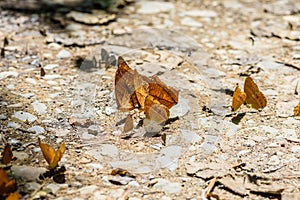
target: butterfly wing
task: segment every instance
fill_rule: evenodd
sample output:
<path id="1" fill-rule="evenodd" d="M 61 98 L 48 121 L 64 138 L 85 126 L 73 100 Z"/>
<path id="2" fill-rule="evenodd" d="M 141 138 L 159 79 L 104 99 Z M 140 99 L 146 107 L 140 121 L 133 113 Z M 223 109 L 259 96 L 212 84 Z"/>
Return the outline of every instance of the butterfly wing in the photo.
<path id="1" fill-rule="evenodd" d="M 115 79 L 115 93 L 117 105 L 119 110 L 124 111 L 128 111 L 133 110 L 137 105 L 138 107 L 138 101 L 135 92 L 134 81 L 135 71 L 128 66 L 128 65 L 121 56 L 118 59 L 118 68 L 116 72 Z"/>
<path id="2" fill-rule="evenodd" d="M 151 120 L 157 123 L 158 124 L 160 124 L 168 120 L 170 113 L 168 107 L 162 104 L 152 96 L 150 95 L 149 94 L 146 98 L 145 105 L 145 112 L 146 118 Z"/>
<path id="3" fill-rule="evenodd" d="M 61 159 L 62 158 L 65 151 L 65 144 L 63 141 L 60 145 L 59 149 L 56 151 L 55 152 L 54 158 L 53 159 L 51 163 L 49 163 L 49 168 L 52 169 L 56 168 L 58 165 L 58 163 Z"/>
<path id="4" fill-rule="evenodd" d="M 131 131 L 133 129 L 134 123 L 133 125 L 133 120 L 132 115 L 128 115 L 125 121 L 124 128 L 123 130 L 125 133 Z"/>
<path id="5" fill-rule="evenodd" d="M 152 77 L 152 81 L 149 84 L 149 95 L 153 96 L 158 101 L 165 106 L 170 109 L 170 108 L 178 103 L 178 97 L 179 91 L 174 88 L 170 87 L 169 87 L 165 84 L 164 84 L 156 75 Z"/>
<path id="6" fill-rule="evenodd" d="M 44 143 L 39 139 L 38 138 L 39 145 L 42 151 L 44 157 L 48 164 L 50 165 L 53 161 L 56 151 L 49 145 L 45 143 Z"/>
<path id="7" fill-rule="evenodd" d="M 300 116 L 300 102 L 294 109 L 294 116 Z"/>
<path id="8" fill-rule="evenodd" d="M 241 90 L 238 85 L 237 85 L 233 94 L 232 105 L 232 111 L 234 111 L 234 112 L 239 109 L 241 105 L 245 102 L 246 98 L 246 93 L 242 91 Z"/>
<path id="9" fill-rule="evenodd" d="M 2 153 L 2 156 L 1 163 L 6 165 L 6 164 L 10 163 L 13 158 L 13 155 L 10 144 L 8 143 L 6 143 L 4 150 Z"/>
<path id="10" fill-rule="evenodd" d="M 246 103 L 251 105 L 253 109 L 260 109 L 264 108 L 267 104 L 267 100 L 263 93 L 261 92 L 256 84 L 250 76 L 246 77 L 244 85 L 244 91 L 246 94 Z"/>

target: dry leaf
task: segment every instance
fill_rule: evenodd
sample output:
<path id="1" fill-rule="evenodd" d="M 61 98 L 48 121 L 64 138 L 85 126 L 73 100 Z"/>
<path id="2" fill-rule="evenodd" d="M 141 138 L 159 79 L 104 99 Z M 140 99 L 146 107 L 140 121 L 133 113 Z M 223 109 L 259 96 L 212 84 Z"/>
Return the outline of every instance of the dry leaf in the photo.
<path id="1" fill-rule="evenodd" d="M 125 121 L 124 128 L 123 130 L 125 133 L 131 131 L 132 130 L 134 125 L 133 124 L 133 120 L 132 115 L 128 115 Z"/>
<path id="2" fill-rule="evenodd" d="M 13 158 L 13 155 L 10 144 L 8 143 L 6 143 L 4 150 L 2 153 L 1 163 L 6 165 L 6 164 L 10 163 Z"/>
<path id="3" fill-rule="evenodd" d="M 49 169 L 53 169 L 57 167 L 58 165 L 58 163 L 61 159 L 65 151 L 65 146 L 64 142 L 61 143 L 59 149 L 56 151 L 54 148 L 47 144 L 40 141 L 42 140 L 38 139 L 39 145 L 42 151 L 43 155 L 45 159 L 49 165 Z"/>
<path id="4" fill-rule="evenodd" d="M 233 94 L 232 105 L 232 111 L 234 111 L 238 110 L 241 105 L 244 104 L 244 103 L 246 99 L 246 93 L 242 91 L 241 90 L 238 85 L 237 85 L 235 89 Z"/>
<path id="5" fill-rule="evenodd" d="M 300 116 L 300 102 L 294 109 L 294 116 Z"/>
<path id="6" fill-rule="evenodd" d="M 4 195 L 5 196 L 17 190 L 17 185 L 15 181 L 16 180 L 10 180 L 5 170 L 1 168 L 0 169 L 0 194 Z"/>
<path id="7" fill-rule="evenodd" d="M 244 87 L 244 91 L 246 94 L 246 103 L 251 105 L 253 109 L 260 109 L 264 108 L 267 104 L 267 100 L 263 93 L 260 91 L 258 87 L 250 76 L 248 76 L 245 80 Z"/>

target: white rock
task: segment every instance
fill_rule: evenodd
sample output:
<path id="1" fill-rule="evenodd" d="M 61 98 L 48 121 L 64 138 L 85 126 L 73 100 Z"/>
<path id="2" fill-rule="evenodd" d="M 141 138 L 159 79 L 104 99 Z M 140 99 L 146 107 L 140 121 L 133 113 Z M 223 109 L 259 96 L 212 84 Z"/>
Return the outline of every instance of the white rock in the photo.
<path id="1" fill-rule="evenodd" d="M 36 80 L 32 78 L 27 78 L 25 79 L 26 81 L 27 82 L 34 85 L 37 84 Z"/>
<path id="2" fill-rule="evenodd" d="M 284 64 L 281 64 L 270 60 L 267 60 L 257 63 L 257 67 L 259 67 L 266 71 L 271 70 L 281 70 L 284 66 Z"/>
<path id="3" fill-rule="evenodd" d="M 291 152 L 294 153 L 300 153 L 300 146 L 292 146 L 291 148 Z"/>
<path id="4" fill-rule="evenodd" d="M 41 134 L 45 132 L 45 129 L 43 127 L 39 126 L 34 126 L 30 128 L 27 130 L 30 131 L 37 133 L 35 134 Z"/>
<path id="5" fill-rule="evenodd" d="M 10 77 L 16 77 L 20 74 L 17 72 L 11 71 L 7 71 L 5 72 L 1 72 L 0 75 L 0 80 Z"/>
<path id="6" fill-rule="evenodd" d="M 181 136 L 186 143 L 194 143 L 199 141 L 203 138 L 199 136 L 199 135 L 192 131 L 188 130 L 180 130 L 181 134 Z"/>
<path id="7" fill-rule="evenodd" d="M 95 163 L 89 163 L 85 165 L 94 169 L 100 170 L 103 169 L 103 165 Z"/>
<path id="8" fill-rule="evenodd" d="M 181 189 L 181 184 L 177 182 L 170 182 L 170 181 L 165 179 L 159 178 L 157 183 L 153 186 L 153 188 L 161 190 L 169 194 L 173 194 L 180 193 Z"/>
<path id="9" fill-rule="evenodd" d="M 71 53 L 68 51 L 63 49 L 55 56 L 59 59 L 67 58 L 71 57 Z"/>
<path id="10" fill-rule="evenodd" d="M 6 120 L 7 118 L 8 117 L 2 114 L 0 114 L 0 120 Z"/>
<path id="11" fill-rule="evenodd" d="M 278 135 L 276 134 L 278 134 L 278 130 L 272 127 L 263 125 L 262 127 L 261 125 L 261 127 L 264 132 L 264 134 Z"/>
<path id="12" fill-rule="evenodd" d="M 50 190 L 53 194 L 56 194 L 59 190 L 61 187 L 59 184 L 49 183 L 51 184 L 48 184 L 45 188 Z"/>
<path id="13" fill-rule="evenodd" d="M 88 185 L 90 186 L 86 186 L 79 189 L 80 195 L 89 195 L 93 193 L 95 193 L 93 192 L 99 188 L 95 185 Z"/>
<path id="14" fill-rule="evenodd" d="M 59 66 L 58 64 L 46 64 L 48 65 L 44 66 L 44 69 L 47 70 L 51 70 Z"/>
<path id="15" fill-rule="evenodd" d="M 10 127 L 16 129 L 21 127 L 21 125 L 17 123 L 13 122 L 8 122 L 7 125 L 7 127 Z"/>
<path id="16" fill-rule="evenodd" d="M 155 14 L 165 12 L 169 12 L 173 10 L 174 10 L 175 7 L 173 3 L 168 2 L 154 1 L 142 1 L 137 3 L 137 5 L 141 7 L 137 10 L 137 13 L 142 14 Z"/>
<path id="17" fill-rule="evenodd" d="M 96 125 L 92 125 L 88 127 L 88 133 L 94 135 L 95 136 L 99 135 L 97 134 L 103 135 L 102 132 L 103 134 L 104 128 L 102 126 Z"/>
<path id="18" fill-rule="evenodd" d="M 202 23 L 195 20 L 189 17 L 183 17 L 185 18 L 181 19 L 181 24 L 186 26 L 197 27 L 202 27 L 203 25 Z"/>
<path id="19" fill-rule="evenodd" d="M 47 106 L 44 104 L 37 101 L 34 102 L 30 105 L 32 105 L 35 112 L 40 115 L 45 114 L 47 111 Z"/>
<path id="20" fill-rule="evenodd" d="M 27 190 L 32 191 L 38 190 L 40 188 L 40 184 L 39 184 L 36 182 L 29 182 L 27 183 L 26 183 L 24 187 L 26 187 Z"/>
<path id="21" fill-rule="evenodd" d="M 40 174 L 44 173 L 48 170 L 45 168 L 40 168 L 28 166 L 22 165 L 24 166 L 13 165 L 11 169 L 16 179 L 21 179 L 25 181 L 23 182 L 29 181 L 33 181 L 38 180 Z"/>
<path id="22" fill-rule="evenodd" d="M 187 11 L 181 14 L 181 15 L 185 16 L 198 17 L 217 17 L 218 15 L 215 11 L 209 10 L 191 10 Z"/>
<path id="23" fill-rule="evenodd" d="M 11 116 L 19 120 L 23 121 L 27 121 L 31 123 L 35 121 L 36 121 L 37 117 L 27 112 L 22 111 L 19 111 L 15 112 L 13 116 Z"/>
<path id="24" fill-rule="evenodd" d="M 178 104 L 177 104 L 170 109 L 170 118 L 181 117 L 185 115 L 189 112 L 190 108 L 188 99 L 186 99 L 182 98 L 179 94 L 179 97 Z"/>
<path id="25" fill-rule="evenodd" d="M 43 78 L 43 79 L 48 80 L 52 80 L 56 79 L 61 78 L 61 75 L 57 74 L 46 74 Z M 54 85 L 58 84 L 56 83 L 56 81 Z M 46 82 L 49 83 L 50 83 L 50 81 Z"/>

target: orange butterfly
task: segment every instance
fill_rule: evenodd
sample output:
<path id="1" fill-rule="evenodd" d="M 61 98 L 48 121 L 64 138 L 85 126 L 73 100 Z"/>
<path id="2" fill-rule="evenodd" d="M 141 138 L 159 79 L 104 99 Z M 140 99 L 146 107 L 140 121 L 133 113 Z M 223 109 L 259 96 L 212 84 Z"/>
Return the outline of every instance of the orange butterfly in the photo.
<path id="1" fill-rule="evenodd" d="M 10 144 L 8 143 L 6 143 L 4 150 L 2 153 L 1 163 L 6 165 L 6 164 L 10 163 L 13 158 L 13 155 Z"/>
<path id="2" fill-rule="evenodd" d="M 241 91 L 241 90 L 238 85 L 237 85 L 233 94 L 232 105 L 232 111 L 236 111 L 243 103 L 244 105 L 245 99 L 246 101 L 246 96 L 247 96 L 245 92 Z"/>
<path id="3" fill-rule="evenodd" d="M 0 198 L 1 196 L 1 195 L 6 196 L 13 192 L 17 190 L 17 185 L 15 181 L 16 180 L 10 180 L 6 172 L 3 168 L 0 168 Z"/>
<path id="4" fill-rule="evenodd" d="M 57 167 L 58 165 L 58 163 L 61 159 L 62 158 L 65 151 L 65 146 L 64 142 L 61 143 L 59 149 L 57 151 L 52 147 L 45 143 L 41 142 L 40 138 L 39 140 L 38 138 L 39 145 L 42 151 L 43 155 L 45 159 L 49 165 L 49 169 L 53 169 Z"/>
<path id="5" fill-rule="evenodd" d="M 294 116 L 300 116 L 300 102 L 294 109 Z"/>
<path id="6" fill-rule="evenodd" d="M 245 104 L 249 104 L 255 109 L 260 109 L 264 108 L 267 104 L 267 100 L 263 93 L 261 92 L 256 84 L 250 76 L 247 76 L 244 83 L 244 93 L 239 87 L 239 86 L 236 87 L 233 95 L 232 104 L 232 111 L 236 111 L 242 104 L 247 103 Z"/>
<path id="7" fill-rule="evenodd" d="M 260 91 L 258 87 L 250 76 L 246 77 L 244 85 L 244 91 L 246 94 L 247 95 L 246 99 L 246 103 L 251 105 L 253 109 L 260 109 L 264 108 L 267 104 L 267 100 L 263 93 Z"/>
<path id="8" fill-rule="evenodd" d="M 122 111 L 129 111 L 137 108 L 141 111 L 145 111 L 146 118 L 153 120 L 157 123 L 161 123 L 165 121 L 169 118 L 169 109 L 178 103 L 178 97 L 179 91 L 173 88 L 168 86 L 159 79 L 156 75 L 148 78 L 148 77 L 141 75 L 135 70 L 131 69 L 121 56 L 118 59 L 118 68 L 116 72 L 115 81 L 115 93 L 118 109 Z M 128 123 L 125 128 L 129 127 L 129 120 L 127 117 L 126 121 Z"/>

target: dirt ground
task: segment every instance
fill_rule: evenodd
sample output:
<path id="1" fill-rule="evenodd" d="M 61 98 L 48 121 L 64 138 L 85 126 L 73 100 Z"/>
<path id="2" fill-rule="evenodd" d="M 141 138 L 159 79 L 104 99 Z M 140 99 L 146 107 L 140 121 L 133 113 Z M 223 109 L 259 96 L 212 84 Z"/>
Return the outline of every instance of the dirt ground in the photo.
<path id="1" fill-rule="evenodd" d="M 15 159 L 7 165 L 1 164 L 11 179 L 15 179 L 22 199 L 163 199 L 280 199 L 285 200 L 300 199 L 300 118 L 294 116 L 293 108 L 299 104 L 300 82 L 300 1 L 207 0 L 197 1 L 186 0 L 160 1 L 117 1 L 109 7 L 96 1 L 13 1 L 0 1 L 0 46 L 1 50 L 0 75 L 0 117 L 1 135 L 0 149 L 2 153 L 6 140 L 11 145 Z M 122 56 L 133 69 L 146 76 L 158 75 L 163 82 L 179 90 L 179 103 L 170 110 L 170 118 L 157 135 L 147 133 L 156 127 L 139 125 L 145 114 L 136 109 L 132 111 L 135 128 L 128 133 L 123 133 L 124 120 L 129 113 L 118 111 L 115 98 L 115 75 L 118 56 Z M 232 94 L 238 83 L 243 91 L 245 76 L 251 76 L 267 100 L 267 106 L 259 110 L 243 105 L 235 112 L 231 111 Z M 39 147 L 38 138 L 57 149 L 61 143 L 65 142 L 66 150 L 59 163 L 59 168 L 49 177 L 44 177 L 48 166 Z M 119 168 L 123 170 L 116 175 L 111 170 Z"/>

